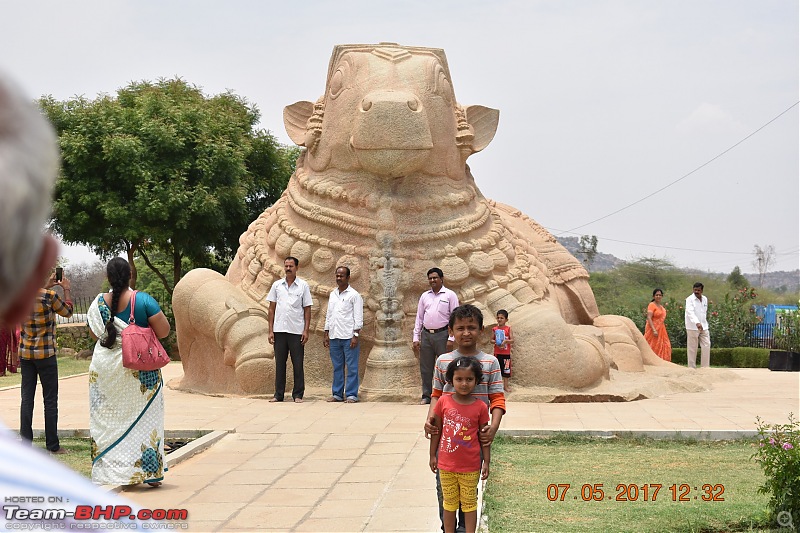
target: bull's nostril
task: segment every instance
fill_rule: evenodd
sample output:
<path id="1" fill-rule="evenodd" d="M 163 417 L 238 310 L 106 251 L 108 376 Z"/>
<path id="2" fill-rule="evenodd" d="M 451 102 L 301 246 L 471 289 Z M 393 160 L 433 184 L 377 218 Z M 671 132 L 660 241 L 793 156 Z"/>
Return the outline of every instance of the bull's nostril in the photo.
<path id="1" fill-rule="evenodd" d="M 419 104 L 418 100 L 416 98 L 412 98 L 407 101 L 408 106 L 411 111 L 417 111 Z"/>
<path id="2" fill-rule="evenodd" d="M 362 100 L 362 102 L 361 107 L 363 111 L 369 111 L 372 106 L 372 102 L 371 99 L 366 98 Z"/>

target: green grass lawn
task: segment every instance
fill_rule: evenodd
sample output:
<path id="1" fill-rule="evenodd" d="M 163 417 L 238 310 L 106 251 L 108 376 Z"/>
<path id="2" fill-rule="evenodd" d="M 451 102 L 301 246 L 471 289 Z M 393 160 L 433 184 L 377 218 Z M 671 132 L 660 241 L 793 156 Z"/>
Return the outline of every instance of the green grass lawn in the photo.
<path id="1" fill-rule="evenodd" d="M 58 460 L 85 477 L 91 478 L 91 443 L 90 439 L 84 438 L 59 438 L 60 445 L 69 451 L 69 453 L 63 454 L 53 454 L 52 457 Z M 33 445 L 43 449 L 45 448 L 45 438 L 36 438 Z"/>
<path id="2" fill-rule="evenodd" d="M 686 440 L 602 439 L 563 437 L 540 439 L 515 439 L 502 437 L 493 443 L 491 469 L 485 494 L 485 506 L 490 532 L 575 531 L 612 532 L 693 532 L 770 530 L 766 518 L 767 497 L 756 492 L 764 480 L 761 470 L 751 458 L 755 445 L 753 441 L 700 442 Z M 683 495 L 687 501 L 679 501 Z"/>
<path id="3" fill-rule="evenodd" d="M 58 356 L 58 363 L 59 377 L 65 377 L 77 374 L 89 372 L 88 371 L 91 360 L 76 359 L 72 357 L 64 357 Z M 4 387 L 20 385 L 21 379 L 21 374 L 18 369 L 17 373 L 7 373 L 6 376 L 0 377 L 0 388 Z"/>

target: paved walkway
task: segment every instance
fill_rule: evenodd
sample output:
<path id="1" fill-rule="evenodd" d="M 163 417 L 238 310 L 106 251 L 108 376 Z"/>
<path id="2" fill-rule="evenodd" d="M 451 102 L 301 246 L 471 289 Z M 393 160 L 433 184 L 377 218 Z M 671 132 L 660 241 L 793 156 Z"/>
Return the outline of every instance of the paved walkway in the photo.
<path id="1" fill-rule="evenodd" d="M 421 431 L 427 406 L 381 403 L 333 404 L 311 399 L 302 404 L 288 403 L 272 404 L 264 400 L 193 395 L 166 389 L 166 430 L 221 430 L 230 432 L 209 448 L 171 468 L 161 489 L 139 487 L 124 491 L 124 495 L 145 508 L 188 509 L 190 531 L 438 531 L 434 479 L 427 466 L 428 444 Z M 786 421 L 789 412 L 800 413 L 800 374 L 759 369 L 711 370 L 706 372 L 732 372 L 738 379 L 719 382 L 708 392 L 671 394 L 659 398 L 622 403 L 535 404 L 514 402 L 512 396 L 500 430 L 512 434 L 537 434 L 565 431 L 599 434 L 642 433 L 657 436 L 681 434 L 703 438 L 728 438 L 754 432 L 756 415 L 770 423 Z M 63 379 L 60 383 L 60 430 L 88 429 L 88 379 L 86 375 Z M 0 390 L 0 401 L 7 406 L 19 405 L 19 389 Z M 18 427 L 18 410 L 5 408 L 0 416 L 9 427 Z M 164 369 L 167 382 L 183 374 L 181 365 L 175 362 Z M 42 425 L 41 401 L 37 399 L 36 428 Z"/>

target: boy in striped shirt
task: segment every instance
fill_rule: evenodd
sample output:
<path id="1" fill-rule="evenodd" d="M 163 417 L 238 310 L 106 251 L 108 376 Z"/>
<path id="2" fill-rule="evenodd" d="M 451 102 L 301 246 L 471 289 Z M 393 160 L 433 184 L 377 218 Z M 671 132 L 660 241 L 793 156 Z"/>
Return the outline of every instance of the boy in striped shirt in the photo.
<path id="1" fill-rule="evenodd" d="M 483 316 L 480 310 L 472 305 L 466 304 L 453 309 L 449 321 L 449 333 L 454 339 L 455 351 L 440 355 L 435 362 L 431 400 L 424 428 L 427 439 L 438 430 L 433 424 L 433 411 L 440 396 L 452 394 L 454 390 L 453 386 L 446 381 L 447 366 L 457 357 L 462 356 L 474 357 L 480 362 L 483 372 L 483 380 L 477 384 L 472 394 L 475 398 L 484 402 L 488 407 L 491 415 L 490 424 L 479 432 L 479 439 L 482 445 L 489 445 L 493 440 L 506 409 L 505 404 L 504 388 L 500 366 L 495 355 L 483 353 L 477 346 L 483 332 Z M 439 515 L 443 518 L 441 485 L 437 473 L 437 493 L 439 500 Z M 462 527 L 465 522 L 463 512 L 458 511 L 458 524 Z"/>

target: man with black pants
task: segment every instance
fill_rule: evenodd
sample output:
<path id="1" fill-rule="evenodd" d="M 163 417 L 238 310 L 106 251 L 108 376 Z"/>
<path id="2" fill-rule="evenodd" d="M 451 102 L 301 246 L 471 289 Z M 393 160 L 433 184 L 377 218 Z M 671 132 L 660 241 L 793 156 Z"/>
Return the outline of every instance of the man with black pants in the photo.
<path id="1" fill-rule="evenodd" d="M 431 289 L 422 294 L 419 301 L 413 334 L 413 349 L 415 354 L 419 359 L 422 393 L 420 404 L 431 404 L 431 398 L 434 363 L 439 355 L 452 351 L 453 347 L 453 339 L 448 336 L 448 326 L 450 314 L 459 304 L 457 295 L 451 290 L 443 287 L 443 273 L 441 269 L 434 267 L 427 272 L 427 276 Z"/>
<path id="2" fill-rule="evenodd" d="M 37 377 L 41 384 L 44 404 L 45 442 L 47 450 L 53 453 L 66 453 L 65 449 L 61 447 L 57 433 L 58 413 L 58 371 L 56 349 L 56 315 L 71 317 L 73 312 L 73 305 L 70 299 L 70 281 L 66 278 L 57 281 L 53 273 L 44 288 L 40 289 L 36 298 L 33 311 L 27 320 L 22 323 L 19 347 L 21 378 L 20 437 L 31 442 L 33 438 L 32 424 Z M 52 288 L 57 285 L 63 286 L 66 302 Z"/>
<path id="3" fill-rule="evenodd" d="M 302 403 L 304 394 L 304 372 L 303 368 L 304 346 L 308 339 L 312 301 L 308 283 L 296 276 L 299 263 L 296 257 L 287 257 L 284 262 L 285 278 L 275 281 L 266 298 L 269 303 L 268 318 L 269 329 L 268 338 L 269 342 L 274 345 L 275 363 L 275 393 L 270 402 L 283 402 L 286 383 L 286 365 L 289 355 L 292 362 L 294 383 L 292 393 L 294 403 Z"/>

